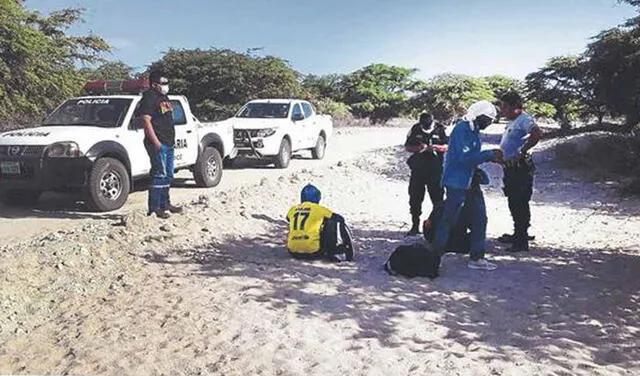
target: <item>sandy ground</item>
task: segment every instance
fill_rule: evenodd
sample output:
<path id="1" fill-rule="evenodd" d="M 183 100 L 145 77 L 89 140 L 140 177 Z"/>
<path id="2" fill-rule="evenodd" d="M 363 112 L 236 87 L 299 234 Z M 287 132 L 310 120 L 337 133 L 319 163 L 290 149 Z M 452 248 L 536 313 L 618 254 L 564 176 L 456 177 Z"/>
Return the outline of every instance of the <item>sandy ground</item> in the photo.
<path id="1" fill-rule="evenodd" d="M 0 208 L 0 374 L 278 375 L 640 375 L 640 225 L 638 200 L 619 196 L 614 182 L 584 182 L 578 175 L 557 169 L 552 162 L 554 141 L 537 147 L 538 172 L 534 197 L 532 233 L 538 236 L 529 254 L 507 255 L 494 239 L 511 228 L 505 200 L 500 193 L 500 170 L 488 164 L 492 182 L 486 191 L 489 220 L 489 257 L 500 266 L 493 272 L 467 270 L 465 256 L 447 255 L 440 278 L 433 280 L 389 277 L 381 267 L 392 250 L 403 241 L 408 227 L 407 169 L 401 147 L 407 129 L 345 129 L 335 138 L 324 161 L 294 160 L 290 169 L 250 168 L 226 171 L 220 187 L 205 191 L 187 186 L 174 190 L 174 199 L 188 203 L 187 212 L 165 221 L 143 216 L 145 192 L 136 193 L 120 214 L 91 215 L 73 210 L 72 198 L 45 196 L 37 209 L 21 211 Z M 286 209 L 297 201 L 301 186 L 311 181 L 323 190 L 323 203 L 344 215 L 353 227 L 358 247 L 355 263 L 302 262 L 289 259 L 283 247 Z M 498 125 L 485 137 L 488 143 L 498 142 Z"/>

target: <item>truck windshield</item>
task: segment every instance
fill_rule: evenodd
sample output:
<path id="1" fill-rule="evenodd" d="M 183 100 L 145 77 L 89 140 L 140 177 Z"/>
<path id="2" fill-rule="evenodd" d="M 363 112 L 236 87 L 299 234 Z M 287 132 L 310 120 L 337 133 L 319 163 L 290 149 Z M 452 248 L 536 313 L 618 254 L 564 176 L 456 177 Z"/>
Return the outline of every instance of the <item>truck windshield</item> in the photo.
<path id="1" fill-rule="evenodd" d="M 132 99 L 116 98 L 85 98 L 83 99 L 73 99 L 66 102 L 46 118 L 42 125 L 57 126 L 86 126 L 109 127 L 117 127 L 121 125 L 131 104 Z"/>
<path id="2" fill-rule="evenodd" d="M 235 117 L 242 118 L 287 118 L 290 106 L 290 103 L 250 103 L 243 107 L 238 113 Z"/>

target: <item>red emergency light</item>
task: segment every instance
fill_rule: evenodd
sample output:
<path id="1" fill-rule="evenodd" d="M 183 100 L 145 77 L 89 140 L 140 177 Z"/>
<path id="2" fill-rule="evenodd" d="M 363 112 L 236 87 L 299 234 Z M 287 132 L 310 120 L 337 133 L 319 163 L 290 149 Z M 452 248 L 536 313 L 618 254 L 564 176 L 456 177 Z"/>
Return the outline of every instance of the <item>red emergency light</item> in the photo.
<path id="1" fill-rule="evenodd" d="M 112 80 L 108 81 L 102 80 L 88 82 L 84 87 L 84 89 L 87 93 L 96 95 L 97 94 L 138 94 L 150 88 L 148 79 L 141 79 L 139 80 Z"/>

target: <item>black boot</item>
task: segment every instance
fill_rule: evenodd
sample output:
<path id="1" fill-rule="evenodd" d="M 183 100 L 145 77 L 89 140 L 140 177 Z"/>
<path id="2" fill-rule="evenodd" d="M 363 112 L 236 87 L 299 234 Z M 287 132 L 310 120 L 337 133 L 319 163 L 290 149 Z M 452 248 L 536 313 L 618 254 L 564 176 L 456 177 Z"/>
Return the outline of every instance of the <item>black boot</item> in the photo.
<path id="1" fill-rule="evenodd" d="M 175 206 L 171 204 L 169 204 L 168 208 L 169 212 L 170 212 L 174 214 L 178 214 L 183 213 L 184 210 L 182 206 Z"/>
<path id="2" fill-rule="evenodd" d="M 497 240 L 502 243 L 508 243 L 506 244 L 513 243 L 514 243 L 515 239 L 515 235 L 504 233 L 506 234 L 501 235 Z M 529 235 L 528 236 L 528 241 L 532 241 L 535 240 L 535 236 Z"/>
<path id="3" fill-rule="evenodd" d="M 414 215 L 413 217 L 412 215 L 412 226 L 410 230 L 407 235 L 410 236 L 414 236 L 420 234 L 420 216 L 418 216 Z"/>
<path id="4" fill-rule="evenodd" d="M 507 251 L 512 253 L 527 252 L 529 251 L 529 238 L 528 234 L 525 233 L 523 234 L 514 235 L 513 240 L 513 246 L 509 249 Z"/>

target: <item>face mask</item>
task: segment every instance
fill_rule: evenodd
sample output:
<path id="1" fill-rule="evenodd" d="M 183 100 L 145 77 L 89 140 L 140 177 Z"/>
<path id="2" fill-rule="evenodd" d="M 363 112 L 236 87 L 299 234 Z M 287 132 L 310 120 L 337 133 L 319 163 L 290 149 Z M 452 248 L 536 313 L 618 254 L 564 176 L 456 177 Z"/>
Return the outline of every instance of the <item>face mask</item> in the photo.
<path id="1" fill-rule="evenodd" d="M 165 95 L 168 94 L 169 90 L 169 86 L 168 84 L 166 85 L 160 85 L 160 89 L 161 93 Z"/>
<path id="2" fill-rule="evenodd" d="M 475 119 L 474 123 L 479 129 L 483 130 L 485 129 L 492 124 L 493 120 L 493 119 L 485 115 L 481 115 Z"/>

